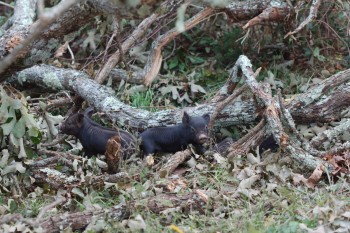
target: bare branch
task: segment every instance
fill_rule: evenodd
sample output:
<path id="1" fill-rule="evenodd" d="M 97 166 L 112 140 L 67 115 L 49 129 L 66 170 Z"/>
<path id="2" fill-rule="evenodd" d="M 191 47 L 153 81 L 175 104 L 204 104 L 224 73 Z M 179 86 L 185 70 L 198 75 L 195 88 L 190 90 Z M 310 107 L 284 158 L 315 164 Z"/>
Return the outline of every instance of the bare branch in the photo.
<path id="1" fill-rule="evenodd" d="M 151 52 L 149 56 L 146 64 L 144 70 L 144 83 L 147 87 L 152 83 L 158 74 L 161 66 L 162 60 L 161 52 L 163 47 L 181 33 L 175 28 L 157 38 L 152 44 Z M 214 12 L 214 9 L 210 8 L 206 8 L 185 22 L 185 30 L 188 30 L 192 28 L 202 21 Z"/>
<path id="2" fill-rule="evenodd" d="M 56 206 L 61 204 L 67 201 L 67 199 L 66 198 L 62 196 L 58 196 L 55 201 L 44 207 L 43 207 L 37 216 L 35 223 L 38 224 L 39 224 L 45 214 L 47 214 L 48 211 Z"/>
<path id="3" fill-rule="evenodd" d="M 177 152 L 172 156 L 169 159 L 166 164 L 163 165 L 160 170 L 159 173 L 161 177 L 169 176 L 176 168 L 192 155 L 192 153 L 190 149 L 185 149 L 187 150 Z"/>
<path id="4" fill-rule="evenodd" d="M 311 5 L 309 14 L 307 18 L 293 31 L 292 32 L 288 32 L 284 37 L 285 38 L 292 35 L 296 34 L 298 32 L 314 19 L 317 15 L 318 9 L 321 3 L 321 0 L 313 0 Z"/>
<path id="5" fill-rule="evenodd" d="M 136 42 L 142 38 L 142 37 L 146 32 L 152 23 L 157 19 L 158 15 L 158 14 L 155 13 L 150 16 L 142 21 L 138 26 L 128 38 L 121 46 L 123 51 L 127 51 L 128 50 L 133 46 L 134 46 Z M 103 83 L 105 79 L 106 79 L 110 72 L 116 65 L 119 61 L 121 57 L 121 54 L 119 50 L 111 56 L 103 67 L 102 69 L 96 77 L 95 80 L 99 83 Z"/>

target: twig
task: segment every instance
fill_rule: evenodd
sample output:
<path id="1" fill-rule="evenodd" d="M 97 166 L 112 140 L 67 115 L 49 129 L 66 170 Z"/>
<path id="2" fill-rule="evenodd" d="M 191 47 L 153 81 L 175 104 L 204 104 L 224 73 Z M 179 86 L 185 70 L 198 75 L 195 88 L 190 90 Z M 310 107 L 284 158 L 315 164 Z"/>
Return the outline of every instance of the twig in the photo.
<path id="1" fill-rule="evenodd" d="M 57 156 L 64 157 L 69 160 L 81 160 L 82 158 L 83 157 L 79 156 L 69 153 L 66 153 L 54 151 L 46 150 L 39 150 L 38 153 L 41 154 L 45 154 L 53 156 Z"/>
<path id="2" fill-rule="evenodd" d="M 321 0 L 313 0 L 310 9 L 308 17 L 293 31 L 292 32 L 288 32 L 284 37 L 285 38 L 292 35 L 296 34 L 298 32 L 314 19 L 317 15 L 318 9 L 321 3 Z"/>
<path id="3" fill-rule="evenodd" d="M 221 102 L 219 102 L 217 106 L 213 112 L 211 116 L 211 118 L 208 127 L 211 130 L 215 121 L 215 120 L 219 114 L 225 107 L 227 105 L 233 101 L 236 98 L 244 92 L 247 88 L 247 87 L 248 86 L 244 85 L 237 90 L 224 100 Z"/>
<path id="4" fill-rule="evenodd" d="M 36 221 L 35 219 L 35 224 L 39 224 L 45 214 L 47 214 L 48 211 L 58 205 L 63 203 L 67 201 L 67 199 L 65 197 L 61 196 L 59 196 L 55 201 L 44 207 L 43 207 L 37 216 Z"/>
<path id="5" fill-rule="evenodd" d="M 115 38 L 119 31 L 119 26 L 118 19 L 116 15 L 112 15 L 112 25 L 113 31 L 112 35 L 108 41 L 108 42 L 105 49 L 103 57 L 107 57 L 107 55 L 108 51 L 112 44 L 114 38 L 114 36 Z"/>
<path id="6" fill-rule="evenodd" d="M 64 135 L 63 137 L 59 138 L 56 139 L 51 142 L 48 143 L 44 143 L 40 145 L 43 147 L 51 147 L 58 144 L 62 142 L 69 137 L 67 136 L 69 135 Z"/>
<path id="7" fill-rule="evenodd" d="M 289 9 L 286 5 L 286 7 L 281 6 L 277 7 L 272 7 L 270 6 L 262 11 L 260 14 L 252 19 L 251 19 L 241 28 L 245 30 L 249 28 L 258 24 L 263 24 L 264 22 L 277 21 L 278 21 L 285 18 L 287 15 L 289 11 Z"/>
<path id="8" fill-rule="evenodd" d="M 17 189 L 18 195 L 21 199 L 23 197 L 21 189 L 19 185 L 18 179 L 16 175 L 12 174 L 11 177 L 13 181 L 14 182 Z"/>
<path id="9" fill-rule="evenodd" d="M 40 160 L 37 160 L 30 164 L 27 164 L 31 167 L 34 168 L 45 167 L 51 164 L 56 163 L 59 161 L 60 157 L 61 156 L 57 155 L 56 156 Z"/>
<path id="10" fill-rule="evenodd" d="M 251 138 L 259 132 L 263 130 L 266 124 L 266 120 L 264 119 L 262 119 L 258 124 L 245 135 L 234 143 L 234 145 L 242 145 Z"/>
<path id="11" fill-rule="evenodd" d="M 14 9 L 15 7 L 7 3 L 0 1 L 0 5 L 3 5 L 8 7 Z"/>
<path id="12" fill-rule="evenodd" d="M 71 64 L 75 64 L 75 59 L 74 54 L 69 45 L 69 42 L 67 45 L 67 48 L 71 56 L 72 62 Z"/>

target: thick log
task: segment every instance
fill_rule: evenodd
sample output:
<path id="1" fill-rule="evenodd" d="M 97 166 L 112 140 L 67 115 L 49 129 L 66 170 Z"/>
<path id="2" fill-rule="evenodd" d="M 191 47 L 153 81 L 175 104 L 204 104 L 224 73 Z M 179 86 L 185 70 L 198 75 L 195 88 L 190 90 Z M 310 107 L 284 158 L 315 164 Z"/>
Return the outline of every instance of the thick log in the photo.
<path id="1" fill-rule="evenodd" d="M 183 109 L 169 110 L 164 110 L 156 112 L 150 112 L 145 110 L 137 109 L 123 103 L 114 96 L 114 91 L 108 87 L 102 86 L 93 80 L 85 73 L 71 69 L 63 69 L 45 65 L 39 65 L 20 71 L 9 81 L 20 89 L 24 87 L 27 91 L 30 87 L 39 87 L 43 92 L 50 91 L 56 92 L 66 90 L 72 91 L 79 95 L 100 111 L 108 113 L 112 119 L 122 125 L 126 125 L 135 128 L 144 129 L 150 127 L 176 124 L 181 121 L 183 110 L 187 110 L 193 113 L 193 115 L 201 115 L 207 112 L 212 113 L 216 107 L 218 101 L 228 95 L 229 91 L 229 85 L 224 86 L 219 92 L 221 97 L 209 103 Z M 350 70 L 345 70 L 330 77 L 302 94 L 295 95 L 292 100 L 287 100 L 286 109 L 288 109 L 296 123 L 325 122 L 329 122 L 340 118 L 342 110 L 349 108 L 350 98 Z M 216 126 L 223 126 L 245 124 L 255 122 L 256 107 L 253 98 L 248 99 L 236 101 L 226 106 L 217 117 Z"/>
<path id="2" fill-rule="evenodd" d="M 123 103 L 114 96 L 114 91 L 110 88 L 100 85 L 83 72 L 78 71 L 71 69 L 62 69 L 46 65 L 42 65 L 29 68 L 17 73 L 10 81 L 19 88 L 24 88 L 27 90 L 31 87 L 39 87 L 44 91 L 54 91 L 54 92 L 66 90 L 72 91 L 79 95 L 83 98 L 98 110 L 108 113 L 112 120 L 116 121 L 121 125 L 125 125 L 137 129 L 144 129 L 150 127 L 169 125 L 180 123 L 182 118 L 183 112 L 185 110 L 192 113 L 191 115 L 202 115 L 208 112 L 210 113 L 216 108 L 216 103 L 204 104 L 183 109 L 170 110 L 166 110 L 155 112 L 150 112 L 145 110 L 137 109 Z M 255 105 L 253 99 L 249 101 L 238 101 L 226 106 L 218 117 L 217 126 L 244 124 L 254 121 Z"/>

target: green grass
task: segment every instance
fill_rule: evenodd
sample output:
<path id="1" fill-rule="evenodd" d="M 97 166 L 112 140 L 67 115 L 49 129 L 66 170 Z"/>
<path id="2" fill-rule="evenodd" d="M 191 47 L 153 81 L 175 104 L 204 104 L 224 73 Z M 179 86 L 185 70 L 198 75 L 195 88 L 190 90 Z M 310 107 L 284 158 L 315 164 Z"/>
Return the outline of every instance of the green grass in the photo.
<path id="1" fill-rule="evenodd" d="M 153 108 L 154 97 L 155 95 L 154 90 L 150 88 L 146 91 L 137 92 L 130 96 L 131 101 L 131 105 L 137 108 L 139 108 L 151 111 L 157 111 L 157 110 L 154 106 Z"/>

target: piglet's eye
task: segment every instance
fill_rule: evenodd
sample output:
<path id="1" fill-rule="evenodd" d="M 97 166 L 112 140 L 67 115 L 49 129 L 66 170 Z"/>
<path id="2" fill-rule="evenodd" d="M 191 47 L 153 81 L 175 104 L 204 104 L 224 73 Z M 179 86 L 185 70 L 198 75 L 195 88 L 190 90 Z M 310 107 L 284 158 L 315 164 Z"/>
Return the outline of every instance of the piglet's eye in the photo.
<path id="1" fill-rule="evenodd" d="M 195 130 L 193 127 L 192 128 L 191 126 L 191 130 L 194 134 Z"/>
<path id="2" fill-rule="evenodd" d="M 208 125 L 205 125 L 205 129 L 208 129 Z"/>

